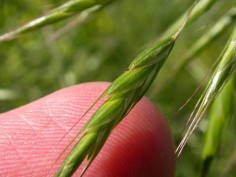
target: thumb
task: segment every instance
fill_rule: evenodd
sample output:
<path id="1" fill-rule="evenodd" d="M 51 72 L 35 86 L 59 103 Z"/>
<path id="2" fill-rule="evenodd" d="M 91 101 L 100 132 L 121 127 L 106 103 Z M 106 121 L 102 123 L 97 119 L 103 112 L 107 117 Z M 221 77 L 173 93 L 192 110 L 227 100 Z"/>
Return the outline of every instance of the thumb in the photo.
<path id="1" fill-rule="evenodd" d="M 79 121 L 73 129 L 70 129 L 107 87 L 109 83 L 87 83 L 74 86 L 63 89 L 41 99 L 19 108 L 0 115 L 0 176 L 11 177 L 32 177 L 53 176 L 62 160 L 60 160 L 52 167 L 52 165 L 67 145 L 92 114 L 87 115 Z M 174 177 L 175 163 L 174 147 L 169 128 L 154 105 L 144 97 L 114 130 L 108 139 L 98 156 L 91 165 L 85 175 L 87 177 L 142 177 Z M 83 165 L 77 171 L 75 176 L 79 176 L 79 171 L 83 169 Z M 64 159 L 65 153 L 62 157 Z M 98 107 L 100 103 L 95 107 Z"/>

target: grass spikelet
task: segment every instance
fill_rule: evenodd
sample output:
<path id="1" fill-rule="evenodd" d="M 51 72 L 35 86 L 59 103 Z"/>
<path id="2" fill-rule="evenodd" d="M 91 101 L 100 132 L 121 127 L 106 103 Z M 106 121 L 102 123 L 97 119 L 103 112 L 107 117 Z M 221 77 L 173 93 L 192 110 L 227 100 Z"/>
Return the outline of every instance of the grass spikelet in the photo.
<path id="1" fill-rule="evenodd" d="M 187 130 L 185 135 L 176 150 L 176 154 L 179 155 L 183 149 L 187 141 L 192 133 L 196 128 L 206 113 L 209 107 L 216 97 L 220 92 L 233 74 L 235 70 L 236 66 L 236 26 L 230 39 L 222 53 L 219 58 L 219 62 L 215 68 L 213 75 L 210 80 L 204 92 L 200 98 L 190 117 L 191 122 Z"/>
<path id="2" fill-rule="evenodd" d="M 142 97 L 152 83 L 155 78 L 157 74 L 160 70 L 175 43 L 175 38 L 170 37 L 162 41 L 155 44 L 151 47 L 146 50 L 137 57 L 130 65 L 127 71 L 117 78 L 105 92 L 104 96 L 107 100 L 92 116 L 86 124 L 82 130 L 83 136 L 75 146 L 62 165 L 57 175 L 58 177 L 71 176 L 82 162 L 86 156 L 87 157 L 88 163 L 81 175 L 83 175 L 89 166 L 101 149 L 112 130 L 123 118 Z"/>
<path id="3" fill-rule="evenodd" d="M 213 159 L 217 153 L 219 148 L 222 137 L 222 134 L 226 128 L 228 124 L 230 119 L 233 115 L 234 103 L 234 88 L 233 81 L 233 77 L 226 85 L 222 91 L 219 96 L 211 107 L 209 117 L 209 122 L 207 130 L 205 134 L 205 138 L 203 146 L 202 157 L 202 163 L 203 167 L 202 169 L 202 173 L 201 177 L 206 177 Z"/>
<path id="4" fill-rule="evenodd" d="M 70 17 L 74 15 L 90 8 L 93 8 L 92 11 L 99 9 L 103 6 L 113 1 L 111 0 L 70 0 L 57 8 L 53 10 L 46 15 L 35 19 L 24 25 L 16 29 L 4 34 L 0 36 L 0 42 L 12 40 L 22 34 L 39 28 L 59 21 Z"/>
<path id="5" fill-rule="evenodd" d="M 80 132 L 76 136 L 77 138 L 80 133 L 83 133 L 83 135 L 64 161 L 56 175 L 58 177 L 64 177 L 71 176 L 83 161 L 87 157 L 87 164 L 81 174 L 82 177 L 103 146 L 108 137 L 113 129 L 129 112 L 144 95 L 150 86 L 165 62 L 174 45 L 176 40 L 183 29 L 196 3 L 189 9 L 185 20 L 180 28 L 171 36 L 159 41 L 145 50 L 131 62 L 127 70 L 114 81 L 102 95 L 107 99 L 92 116 Z"/>

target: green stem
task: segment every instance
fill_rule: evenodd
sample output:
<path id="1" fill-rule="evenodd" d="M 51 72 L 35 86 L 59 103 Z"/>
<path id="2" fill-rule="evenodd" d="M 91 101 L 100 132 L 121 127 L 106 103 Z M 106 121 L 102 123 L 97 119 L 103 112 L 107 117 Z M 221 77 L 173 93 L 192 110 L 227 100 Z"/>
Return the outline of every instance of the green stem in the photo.
<path id="1" fill-rule="evenodd" d="M 47 15 L 43 16 L 31 21 L 25 25 L 7 33 L 0 36 L 0 42 L 7 41 L 14 39 L 18 36 L 22 34 L 42 27 L 59 21 L 70 17 L 85 10 L 90 8 L 95 7 L 98 9 L 102 6 L 103 6 L 115 0 L 71 0 L 48 13 Z"/>

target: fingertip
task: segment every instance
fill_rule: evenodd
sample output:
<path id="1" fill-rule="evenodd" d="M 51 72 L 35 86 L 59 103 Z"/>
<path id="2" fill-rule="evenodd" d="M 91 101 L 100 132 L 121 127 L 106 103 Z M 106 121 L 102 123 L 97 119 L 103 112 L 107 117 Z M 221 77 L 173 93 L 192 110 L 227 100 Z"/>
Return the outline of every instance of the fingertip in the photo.
<path id="1" fill-rule="evenodd" d="M 70 129 L 101 94 L 107 88 L 110 83 L 98 83 L 89 83 L 77 85 L 60 90 L 32 103 L 17 109 L 1 115 L 0 124 L 1 124 L 0 131 L 5 133 L 0 137 L 0 141 L 9 142 L 1 145 L 4 150 L 0 155 L 2 161 L 0 161 L 0 176 L 46 176 L 51 166 L 72 138 L 89 118 L 91 114 L 85 116 L 65 137 L 61 142 L 61 137 L 65 135 Z M 173 176 L 175 164 L 174 155 L 174 146 L 169 128 L 157 109 L 148 99 L 143 98 L 114 130 L 103 148 L 85 175 L 87 177 L 99 176 L 104 177 L 138 177 L 143 176 L 154 177 L 169 177 Z M 57 168 L 53 168 L 50 174 L 54 174 Z M 100 102 L 93 111 L 102 103 Z"/>
<path id="2" fill-rule="evenodd" d="M 99 96 L 107 87 L 110 83 L 87 83 L 65 88 L 55 92 L 38 100 L 0 115 L 0 176 L 22 176 L 26 177 L 35 176 L 37 177 L 46 176 L 54 175 L 58 167 L 58 163 L 52 167 L 57 158 L 89 117 L 89 115 L 84 117 L 70 132 L 70 129 Z"/>

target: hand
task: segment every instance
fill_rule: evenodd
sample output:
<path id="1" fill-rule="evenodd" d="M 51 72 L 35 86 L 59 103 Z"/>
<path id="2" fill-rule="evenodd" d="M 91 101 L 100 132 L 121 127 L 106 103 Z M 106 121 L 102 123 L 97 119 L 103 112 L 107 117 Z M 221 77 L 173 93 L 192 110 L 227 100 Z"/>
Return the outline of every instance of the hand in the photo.
<path id="1" fill-rule="evenodd" d="M 33 176 L 38 177 L 53 176 L 62 161 L 62 159 L 52 167 L 53 162 L 54 162 L 73 137 L 88 119 L 91 114 L 85 116 L 79 122 L 70 132 L 66 134 L 77 121 L 88 108 L 105 89 L 109 83 L 87 83 L 70 87 L 60 90 L 45 97 L 20 108 L 1 114 L 0 115 L 0 176 L 9 177 L 29 177 Z M 114 130 L 108 139 L 103 148 L 86 173 L 84 177 L 174 177 L 175 163 L 174 147 L 169 128 L 157 109 L 149 100 L 144 97 Z M 79 176 L 79 172 L 83 167 L 82 165 L 77 171 L 75 176 Z M 65 139 L 61 139 L 66 133 Z"/>

